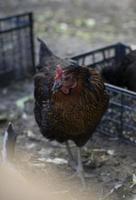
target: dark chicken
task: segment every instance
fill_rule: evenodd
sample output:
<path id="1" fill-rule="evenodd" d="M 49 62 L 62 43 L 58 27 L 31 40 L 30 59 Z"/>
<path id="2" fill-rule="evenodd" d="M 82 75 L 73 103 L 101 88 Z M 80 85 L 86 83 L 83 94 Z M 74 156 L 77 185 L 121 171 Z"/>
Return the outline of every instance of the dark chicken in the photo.
<path id="1" fill-rule="evenodd" d="M 111 67 L 106 67 L 102 69 L 101 73 L 104 80 L 109 83 L 120 87 L 126 87 L 126 88 L 135 92 L 136 92 L 136 50 L 133 50 L 123 58 L 122 62 L 119 64 L 112 65 Z"/>
<path id="2" fill-rule="evenodd" d="M 59 65 L 55 66 L 55 64 L 51 72 L 50 70 L 53 66 L 47 66 L 45 62 L 39 72 L 36 74 L 34 79 L 35 83 L 34 95 L 35 97 L 35 105 L 34 112 L 36 121 L 40 128 L 41 133 L 50 140 L 55 140 L 61 143 L 65 142 L 67 147 L 68 152 L 71 159 L 73 161 L 73 156 L 68 144 L 68 140 L 72 140 L 77 145 L 78 149 L 78 171 L 83 182 L 82 170 L 83 171 L 82 165 L 80 157 L 80 149 L 88 140 L 92 135 L 100 121 L 108 105 L 108 96 L 105 91 L 104 84 L 100 76 L 94 69 L 90 69 L 86 67 L 79 66 L 70 62 L 68 66 L 64 67 L 63 62 Z M 40 52 L 44 49 L 43 46 L 43 41 L 41 44 Z M 43 55 L 44 57 L 47 55 Z"/>

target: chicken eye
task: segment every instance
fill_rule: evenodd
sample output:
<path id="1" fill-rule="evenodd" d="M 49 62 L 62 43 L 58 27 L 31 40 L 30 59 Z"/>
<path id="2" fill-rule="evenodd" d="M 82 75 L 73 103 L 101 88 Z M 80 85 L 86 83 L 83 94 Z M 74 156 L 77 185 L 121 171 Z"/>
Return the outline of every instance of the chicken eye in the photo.
<path id="1" fill-rule="evenodd" d="M 68 81 L 72 78 L 69 76 L 65 76 L 64 78 L 63 76 L 63 81 Z"/>
<path id="2" fill-rule="evenodd" d="M 69 77 L 65 77 L 64 80 L 67 81 L 71 78 Z"/>

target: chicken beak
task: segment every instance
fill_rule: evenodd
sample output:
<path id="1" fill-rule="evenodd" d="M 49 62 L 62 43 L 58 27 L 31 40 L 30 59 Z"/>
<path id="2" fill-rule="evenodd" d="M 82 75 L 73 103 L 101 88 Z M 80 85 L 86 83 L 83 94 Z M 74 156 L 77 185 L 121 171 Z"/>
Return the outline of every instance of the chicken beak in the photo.
<path id="1" fill-rule="evenodd" d="M 62 81 L 60 80 L 55 80 L 53 85 L 52 88 L 52 92 L 54 93 L 58 91 L 61 87 L 62 85 Z"/>

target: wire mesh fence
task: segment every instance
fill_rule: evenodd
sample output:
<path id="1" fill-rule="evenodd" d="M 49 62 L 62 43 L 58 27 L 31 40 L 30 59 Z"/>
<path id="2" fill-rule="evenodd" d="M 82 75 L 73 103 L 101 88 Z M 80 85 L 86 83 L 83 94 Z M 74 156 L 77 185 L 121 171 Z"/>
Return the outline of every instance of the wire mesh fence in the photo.
<path id="1" fill-rule="evenodd" d="M 113 85 L 107 84 L 105 84 L 107 91 L 108 92 L 110 96 L 110 100 L 109 107 L 107 111 L 103 117 L 100 124 L 97 129 L 99 132 L 114 138 L 120 138 L 120 137 L 128 141 L 130 141 L 136 144 L 136 93 L 134 92 L 129 91 L 125 89 L 117 87 Z M 131 51 L 130 47 L 120 43 L 113 45 L 99 49 L 83 54 L 74 57 L 71 59 L 75 59 L 78 63 L 80 65 L 87 65 L 88 67 L 92 67 L 98 69 L 96 70 L 100 70 L 104 67 L 109 67 L 117 63 L 119 64 L 127 53 Z"/>
<path id="2" fill-rule="evenodd" d="M 24 78 L 27 76 L 31 75 L 34 71 L 34 64 L 35 66 L 34 59 L 34 53 L 33 32 L 33 17 L 32 13 L 25 13 L 27 14 L 18 15 L 1 19 L 0 20 L 0 86 L 3 85 L 10 83 L 10 81 L 15 80 L 19 80 Z"/>

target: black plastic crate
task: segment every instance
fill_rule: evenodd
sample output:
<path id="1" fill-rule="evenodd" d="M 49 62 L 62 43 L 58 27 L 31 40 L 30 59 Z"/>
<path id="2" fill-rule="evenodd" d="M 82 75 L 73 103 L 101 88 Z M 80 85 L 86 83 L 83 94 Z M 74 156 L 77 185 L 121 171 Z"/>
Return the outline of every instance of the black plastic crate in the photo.
<path id="1" fill-rule="evenodd" d="M 18 15 L 4 18 L 0 19 L 0 86 L 10 83 L 10 81 L 15 80 L 19 80 L 24 78 L 34 73 L 35 69 L 34 64 L 35 66 L 34 57 L 34 53 L 33 32 L 33 17 L 32 13 L 26 13 L 24 14 Z"/>
<path id="2" fill-rule="evenodd" d="M 107 111 L 103 117 L 100 124 L 97 129 L 99 132 L 104 134 L 115 138 L 115 137 L 119 138 L 120 137 L 136 144 L 136 93 L 113 85 L 107 84 L 105 84 L 107 90 L 110 96 L 110 100 L 109 107 Z M 98 70 L 102 70 L 100 69 L 107 66 L 109 67 L 114 64 L 119 63 L 120 63 L 125 55 L 131 51 L 130 47 L 120 43 L 117 43 L 117 44 L 109 46 L 86 53 L 73 57 L 71 58 L 77 61 L 79 65 L 86 65 L 89 67 L 95 68 Z"/>

